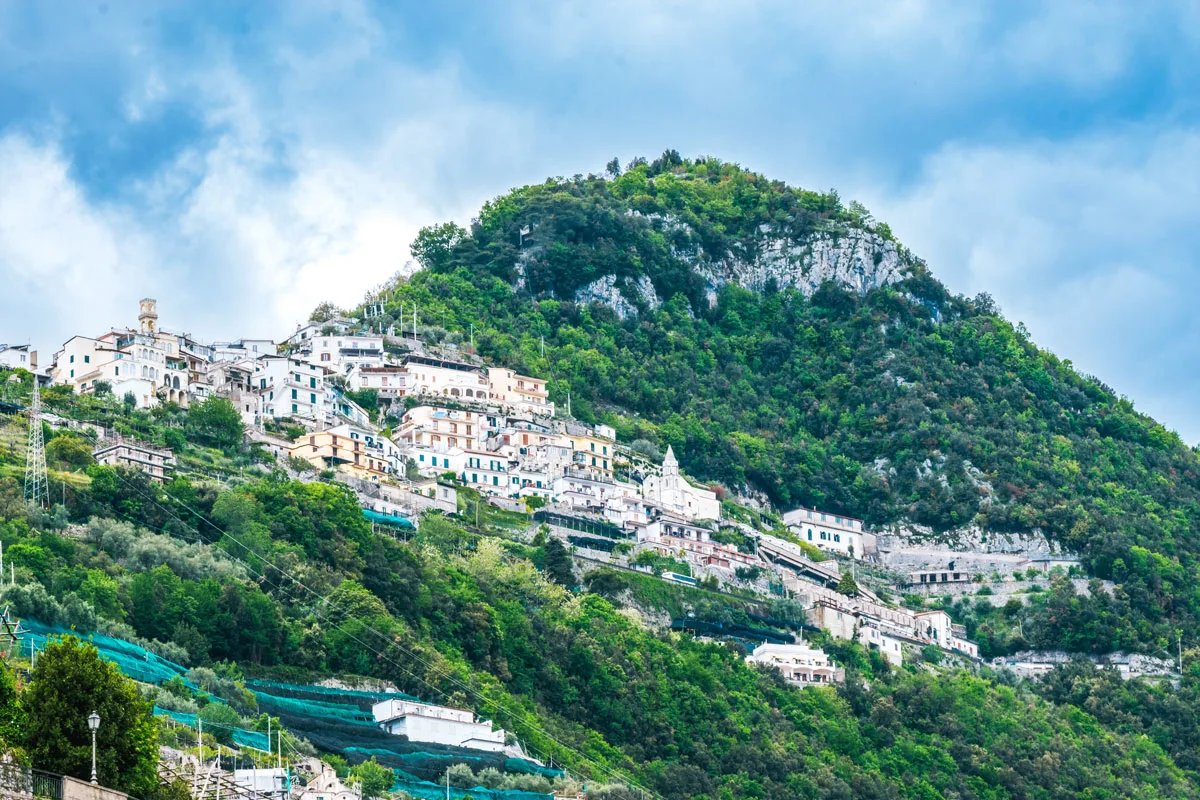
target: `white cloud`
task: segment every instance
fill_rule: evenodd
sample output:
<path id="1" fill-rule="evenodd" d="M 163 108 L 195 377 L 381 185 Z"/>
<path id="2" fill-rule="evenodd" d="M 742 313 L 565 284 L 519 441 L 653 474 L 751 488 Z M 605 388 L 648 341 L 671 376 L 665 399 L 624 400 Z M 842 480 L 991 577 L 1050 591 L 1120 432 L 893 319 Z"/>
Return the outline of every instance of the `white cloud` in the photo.
<path id="1" fill-rule="evenodd" d="M 131 308 L 148 282 L 149 245 L 121 210 L 90 205 L 69 175 L 69 164 L 54 144 L 37 144 L 21 134 L 9 133 L 0 139 L 0 249 L 0 336 L 16 342 L 28 338 L 43 347 L 57 347 L 68 335 L 64 321 L 94 334 L 119 321 L 110 313 L 122 305 Z"/>

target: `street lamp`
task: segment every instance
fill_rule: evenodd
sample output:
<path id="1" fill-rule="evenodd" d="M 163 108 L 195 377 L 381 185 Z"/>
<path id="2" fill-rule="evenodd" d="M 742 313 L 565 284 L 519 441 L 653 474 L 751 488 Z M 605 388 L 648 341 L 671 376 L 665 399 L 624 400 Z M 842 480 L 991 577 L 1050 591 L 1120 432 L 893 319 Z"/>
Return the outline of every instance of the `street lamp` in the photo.
<path id="1" fill-rule="evenodd" d="M 87 718 L 88 725 L 92 738 L 92 761 L 91 784 L 97 786 L 96 753 L 96 736 L 100 723 L 100 717 L 94 710 Z"/>

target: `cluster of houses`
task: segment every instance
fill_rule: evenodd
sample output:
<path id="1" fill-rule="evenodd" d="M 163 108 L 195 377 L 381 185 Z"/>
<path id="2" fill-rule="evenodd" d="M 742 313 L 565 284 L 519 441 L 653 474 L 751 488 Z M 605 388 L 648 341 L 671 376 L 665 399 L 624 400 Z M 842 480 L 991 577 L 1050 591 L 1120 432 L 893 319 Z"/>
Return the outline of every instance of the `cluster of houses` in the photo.
<path id="1" fill-rule="evenodd" d="M 942 611 L 913 613 L 886 605 L 867 590 L 852 598 L 834 591 L 840 573 L 836 559 L 813 559 L 814 550 L 858 560 L 876 557 L 877 539 L 856 519 L 801 507 L 782 515 L 792 542 L 740 526 L 741 537 L 720 534 L 737 523 L 722 522 L 718 493 L 683 477 L 672 447 L 659 464 L 617 443 L 613 427 L 585 424 L 557 414 L 544 379 L 433 352 L 415 338 L 397 339 L 359 330 L 345 318 L 304 325 L 280 343 L 258 338 L 211 344 L 160 328 L 155 300 L 141 300 L 137 329 L 113 329 L 96 337 L 74 336 L 53 356 L 49 379 L 86 395 L 104 383 L 115 396 L 132 397 L 140 408 L 171 401 L 183 407 L 211 396 L 227 397 L 241 414 L 250 438 L 284 458 L 334 472 L 355 487 L 368 512 L 415 517 L 427 507 L 456 511 L 455 485 L 475 488 L 495 504 L 524 510 L 536 506 L 555 534 L 584 546 L 606 539 L 687 563 L 694 574 L 710 574 L 727 581 L 756 568 L 779 573 L 786 588 L 809 608 L 809 620 L 842 638 L 854 638 L 876 647 L 893 663 L 901 663 L 901 643 L 934 645 L 977 658 L 978 650 Z M 774 644 L 751 658 L 776 664 L 805 684 L 834 681 L 838 672 L 810 650 L 789 652 Z M 174 462 L 171 453 L 136 443 L 115 442 L 98 449 L 98 460 L 135 466 L 164 481 Z M 370 389 L 392 427 L 380 429 L 367 411 L 346 394 Z M 37 359 L 27 348 L 0 348 L 0 359 Z"/>

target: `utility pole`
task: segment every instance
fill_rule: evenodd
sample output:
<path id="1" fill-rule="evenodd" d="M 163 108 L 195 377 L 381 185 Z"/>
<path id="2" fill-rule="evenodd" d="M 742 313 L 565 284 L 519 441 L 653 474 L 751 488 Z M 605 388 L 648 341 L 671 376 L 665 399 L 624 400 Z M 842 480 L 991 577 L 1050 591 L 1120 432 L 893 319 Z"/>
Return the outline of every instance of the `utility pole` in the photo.
<path id="1" fill-rule="evenodd" d="M 47 472 L 41 416 L 40 396 L 37 376 L 34 375 L 29 421 L 24 490 L 25 501 L 43 508 L 48 508 L 50 503 Z"/>
<path id="2" fill-rule="evenodd" d="M 197 763 L 194 775 L 194 783 L 193 796 L 198 798 L 199 794 L 200 769 L 202 762 L 202 735 L 203 721 L 201 717 L 197 716 L 198 727 L 197 746 Z"/>

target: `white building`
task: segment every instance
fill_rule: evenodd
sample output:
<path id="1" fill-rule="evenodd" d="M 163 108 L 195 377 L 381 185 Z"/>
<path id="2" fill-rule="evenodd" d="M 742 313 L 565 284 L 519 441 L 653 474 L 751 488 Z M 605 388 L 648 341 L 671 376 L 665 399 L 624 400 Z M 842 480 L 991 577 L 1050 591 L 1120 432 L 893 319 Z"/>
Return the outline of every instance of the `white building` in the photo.
<path id="1" fill-rule="evenodd" d="M 383 337 L 381 335 L 321 334 L 310 337 L 298 345 L 298 351 L 303 360 L 328 368 L 336 374 L 345 375 L 355 368 L 383 367 L 384 363 Z"/>
<path id="2" fill-rule="evenodd" d="M 310 426 L 324 425 L 333 418 L 325 386 L 326 369 L 291 356 L 266 356 L 256 360 L 250 384 L 259 397 L 260 417 L 279 419 L 290 417 Z"/>
<path id="3" fill-rule="evenodd" d="M 487 493 L 505 496 L 516 496 L 520 490 L 519 476 L 511 474 L 509 460 L 494 452 L 474 450 L 464 450 L 463 455 L 465 460 L 461 470 L 461 477 L 464 482 Z"/>
<path id="4" fill-rule="evenodd" d="M 652 549 L 665 556 L 683 559 L 696 566 L 714 568 L 731 571 L 739 567 L 746 567 L 761 564 L 756 556 L 738 551 L 735 546 L 712 540 L 711 531 L 682 518 L 665 514 L 636 529 L 639 547 Z"/>
<path id="5" fill-rule="evenodd" d="M 310 322 L 299 327 L 283 342 L 292 346 L 298 346 L 310 339 L 327 331 L 334 334 L 347 334 L 355 322 L 342 318 L 336 318 L 325 322 L 317 323 Z"/>
<path id="6" fill-rule="evenodd" d="M 37 370 L 37 351 L 31 350 L 29 345 L 12 345 L 0 344 L 0 366 L 16 369 L 24 369 L 32 372 Z"/>
<path id="7" fill-rule="evenodd" d="M 233 776 L 234 783 L 249 791 L 267 797 L 275 796 L 283 798 L 291 787 L 290 777 L 286 768 L 270 768 L 266 769 L 239 769 L 234 771 Z"/>
<path id="8" fill-rule="evenodd" d="M 260 357 L 277 355 L 278 349 L 275 343 L 268 339 L 241 339 L 229 342 L 217 342 L 212 345 L 212 359 L 219 362 L 228 361 L 242 361 L 248 359 L 252 360 Z"/>
<path id="9" fill-rule="evenodd" d="M 304 786 L 298 796 L 297 800 L 361 800 L 360 784 L 356 787 L 348 787 L 339 779 L 334 768 L 325 762 L 318 762 L 319 770 Z"/>
<path id="10" fill-rule="evenodd" d="M 465 363 L 414 355 L 409 355 L 403 360 L 406 373 L 404 392 L 405 396 L 439 396 L 460 399 L 480 403 L 489 403 L 489 385 L 487 373 L 479 367 Z"/>
<path id="11" fill-rule="evenodd" d="M 505 748 L 505 734 L 503 730 L 493 730 L 491 721 L 475 721 L 475 715 L 470 711 L 398 699 L 390 699 L 373 705 L 372 712 L 375 720 L 382 729 L 395 735 L 404 735 L 413 742 L 428 742 L 494 752 L 503 752 Z"/>
<path id="12" fill-rule="evenodd" d="M 51 372 L 52 382 L 71 386 L 76 393 L 94 392 L 97 381 L 107 383 L 115 396 L 133 395 L 139 408 L 146 408 L 163 401 L 175 402 L 187 407 L 191 377 L 189 356 L 184 353 L 184 342 L 191 342 L 187 337 L 158 330 L 156 301 L 146 298 L 139 302 L 139 330 L 112 330 L 95 338 L 80 336 L 72 337 L 54 357 Z"/>
<path id="13" fill-rule="evenodd" d="M 745 658 L 748 663 L 764 665 L 778 669 L 786 681 L 800 686 L 840 683 L 844 680 L 844 670 L 838 668 L 822 650 L 802 644 L 781 644 L 763 643 Z"/>
<path id="14" fill-rule="evenodd" d="M 860 559 L 876 551 L 876 537 L 872 534 L 864 532 L 861 520 L 836 515 L 802 507 L 783 513 L 783 522 L 798 538 L 823 550 L 839 553 Z"/>
<path id="15" fill-rule="evenodd" d="M 692 520 L 705 519 L 716 520 L 720 518 L 720 504 L 712 490 L 694 487 L 680 475 L 678 462 L 672 449 L 669 445 L 662 466 L 662 474 L 647 477 L 643 483 L 642 492 L 644 498 L 660 506 L 669 512 Z"/>

